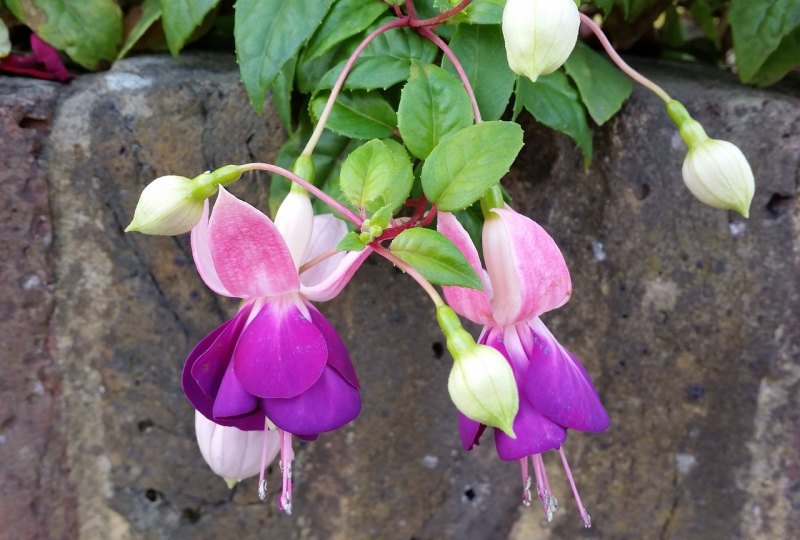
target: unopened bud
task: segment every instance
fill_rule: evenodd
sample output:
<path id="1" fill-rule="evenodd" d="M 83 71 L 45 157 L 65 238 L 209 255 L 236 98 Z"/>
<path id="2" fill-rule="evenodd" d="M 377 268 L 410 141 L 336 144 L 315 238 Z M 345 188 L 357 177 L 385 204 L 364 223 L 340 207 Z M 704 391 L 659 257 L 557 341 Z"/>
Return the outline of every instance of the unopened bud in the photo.
<path id="1" fill-rule="evenodd" d="M 454 364 L 448 379 L 448 390 L 452 400 L 460 412 L 474 421 L 500 429 L 511 437 L 515 437 L 513 423 L 519 409 L 519 397 L 515 378 L 511 367 L 503 355 L 493 348 L 475 343 L 471 336 L 462 328 L 453 310 L 447 306 L 440 306 L 437 310 L 437 319 L 447 339 L 447 347 L 454 359 Z"/>
<path id="2" fill-rule="evenodd" d="M 303 263 L 310 244 L 314 221 L 314 214 L 312 204 L 307 191 L 301 187 L 293 188 L 298 185 L 293 183 L 293 187 L 279 207 L 275 216 L 275 225 L 283 237 L 297 268 Z"/>
<path id="3" fill-rule="evenodd" d="M 564 64 L 574 48 L 578 37 L 580 18 L 576 3 L 572 0 L 508 0 L 503 11 L 502 27 L 509 66 L 517 74 L 526 76 L 535 82 L 539 76 L 551 73 Z"/>
<path id="4" fill-rule="evenodd" d="M 672 100 L 667 106 L 670 115 L 678 126 L 681 134 L 689 149 L 683 164 L 682 173 L 685 185 L 696 198 L 705 204 L 714 208 L 726 210 L 735 210 L 745 217 L 749 217 L 749 209 L 754 193 L 755 185 L 753 173 L 746 158 L 738 147 L 730 142 L 709 138 L 699 123 L 690 117 L 687 111 L 679 102 Z"/>
<path id="5" fill-rule="evenodd" d="M 222 426 L 208 419 L 199 412 L 195 410 L 195 427 L 197 440 L 202 456 L 214 473 L 222 477 L 231 486 L 237 482 L 249 477 L 257 475 L 261 471 L 262 453 L 264 453 L 264 462 L 269 464 L 279 451 L 280 437 L 276 431 L 242 431 L 235 427 Z"/>
<path id="6" fill-rule="evenodd" d="M 199 221 L 202 215 L 204 204 L 204 198 L 194 196 L 195 185 L 191 179 L 179 176 L 161 176 L 146 186 L 141 195 L 135 211 L 133 219 L 124 232 L 137 231 L 145 234 L 158 235 L 177 235 L 190 231 Z"/>

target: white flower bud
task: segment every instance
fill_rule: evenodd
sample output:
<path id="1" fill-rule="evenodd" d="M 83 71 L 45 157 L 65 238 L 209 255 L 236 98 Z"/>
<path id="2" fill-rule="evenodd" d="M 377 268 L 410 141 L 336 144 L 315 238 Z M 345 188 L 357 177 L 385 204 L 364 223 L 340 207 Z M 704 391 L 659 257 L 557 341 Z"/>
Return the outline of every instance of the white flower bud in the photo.
<path id="1" fill-rule="evenodd" d="M 705 204 L 714 208 L 735 210 L 745 217 L 749 217 L 749 209 L 755 190 L 754 176 L 747 160 L 739 148 L 730 142 L 709 138 L 690 147 L 682 168 L 683 179 L 687 187 L 695 197 Z"/>
<path id="2" fill-rule="evenodd" d="M 233 427 L 222 426 L 208 419 L 199 412 L 195 410 L 195 427 L 198 444 L 203 457 L 213 472 L 225 479 L 230 484 L 258 474 L 261 470 L 262 446 L 266 435 L 267 441 L 266 464 L 270 463 L 278 453 L 280 444 L 280 437 L 277 431 L 243 431 Z"/>
<path id="3" fill-rule="evenodd" d="M 284 239 L 297 268 L 303 263 L 310 244 L 314 221 L 314 214 L 309 195 L 303 188 L 298 189 L 293 187 L 277 210 L 274 222 L 276 227 Z"/>
<path id="4" fill-rule="evenodd" d="M 135 211 L 133 219 L 124 232 L 137 231 L 145 234 L 158 235 L 177 235 L 190 231 L 200 220 L 203 212 L 204 202 L 202 198 L 198 198 L 193 195 L 193 191 L 196 185 L 189 179 L 184 177 L 171 175 L 158 178 L 146 186 L 141 195 Z"/>
<path id="5" fill-rule="evenodd" d="M 574 0 L 508 0 L 503 11 L 502 27 L 509 66 L 517 74 L 526 76 L 535 82 L 539 76 L 551 73 L 563 65 L 571 53 L 577 41 L 580 23 L 580 16 Z"/>

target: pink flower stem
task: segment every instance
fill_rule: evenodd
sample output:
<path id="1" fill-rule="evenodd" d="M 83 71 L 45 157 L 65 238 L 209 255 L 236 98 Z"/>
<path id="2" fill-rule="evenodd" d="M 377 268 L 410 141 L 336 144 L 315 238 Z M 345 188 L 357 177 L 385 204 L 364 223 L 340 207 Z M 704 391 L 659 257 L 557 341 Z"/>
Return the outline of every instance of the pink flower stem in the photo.
<path id="1" fill-rule="evenodd" d="M 429 296 L 437 308 L 444 305 L 444 301 L 430 282 L 425 279 L 419 272 L 406 262 L 396 256 L 388 249 L 384 247 L 376 241 L 370 244 L 374 251 L 382 256 L 391 262 L 410 276 L 422 287 Z"/>
<path id="2" fill-rule="evenodd" d="M 420 19 L 412 18 L 409 25 L 416 28 L 437 26 L 449 18 L 465 9 L 473 0 L 462 0 L 458 5 L 430 19 Z M 407 0 L 407 4 L 413 4 L 413 0 Z"/>
<path id="3" fill-rule="evenodd" d="M 585 528 L 591 528 L 591 519 L 588 513 L 584 507 L 581 500 L 566 457 L 562 447 L 560 447 L 559 451 L 564 468 L 581 516 Z"/>
<path id="4" fill-rule="evenodd" d="M 340 213 L 345 217 L 359 229 L 360 229 L 364 219 L 362 219 L 345 206 L 306 180 L 288 170 L 273 164 L 259 163 L 250 163 L 239 166 L 242 171 L 260 170 L 281 175 L 289 180 L 298 184 L 315 196 L 324 202 L 332 209 Z"/>
<path id="5" fill-rule="evenodd" d="M 480 123 L 482 120 L 479 108 L 472 86 L 460 62 L 455 54 L 445 42 L 441 38 L 428 28 L 422 27 L 418 29 L 418 33 L 438 46 L 451 62 L 463 84 L 471 103 L 476 123 Z"/>
<path id="6" fill-rule="evenodd" d="M 638 83 L 650 90 L 667 103 L 672 100 L 668 93 L 658 85 L 635 70 L 623 60 L 613 47 L 609 40 L 600 27 L 596 24 L 592 18 L 583 13 L 580 13 L 581 21 L 587 28 L 593 32 L 608 55 L 611 59 L 625 74 Z"/>
<path id="7" fill-rule="evenodd" d="M 347 61 L 333 87 L 331 93 L 312 134 L 303 151 L 302 154 L 311 155 L 321 136 L 328 118 L 330 114 L 347 76 L 360 55 L 369 44 L 377 37 L 385 32 L 394 28 L 409 26 L 410 17 L 404 16 L 395 19 L 378 28 L 367 36 L 358 46 L 353 52 Z"/>

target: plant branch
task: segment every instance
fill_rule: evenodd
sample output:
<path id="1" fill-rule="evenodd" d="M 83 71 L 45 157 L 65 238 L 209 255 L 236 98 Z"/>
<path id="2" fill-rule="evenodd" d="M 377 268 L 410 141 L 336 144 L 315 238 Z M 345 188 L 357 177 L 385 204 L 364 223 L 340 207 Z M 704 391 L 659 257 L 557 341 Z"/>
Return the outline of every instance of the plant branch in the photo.
<path id="1" fill-rule="evenodd" d="M 458 5 L 430 19 L 412 19 L 409 25 L 416 28 L 436 26 L 438 25 L 450 17 L 464 10 L 473 0 L 462 0 Z"/>

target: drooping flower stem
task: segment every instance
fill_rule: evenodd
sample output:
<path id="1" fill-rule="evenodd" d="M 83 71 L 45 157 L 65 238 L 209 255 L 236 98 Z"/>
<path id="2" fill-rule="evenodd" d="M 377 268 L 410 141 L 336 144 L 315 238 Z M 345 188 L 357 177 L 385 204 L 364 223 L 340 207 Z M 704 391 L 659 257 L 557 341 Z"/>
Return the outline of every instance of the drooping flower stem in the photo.
<path id="1" fill-rule="evenodd" d="M 360 228 L 364 220 L 358 216 L 345 206 L 306 180 L 288 170 L 273 164 L 259 163 L 248 163 L 240 166 L 242 171 L 260 170 L 281 175 L 291 181 L 300 185 L 312 194 L 327 204 L 332 209 L 340 213 L 358 228 Z"/>
<path id="2" fill-rule="evenodd" d="M 608 55 L 615 64 L 627 75 L 635 81 L 653 92 L 666 103 L 669 103 L 672 99 L 666 91 L 658 85 L 635 70 L 623 60 L 614 48 L 600 27 L 596 24 L 592 18 L 580 12 L 580 17 L 583 24 L 593 32 Z"/>
<path id="3" fill-rule="evenodd" d="M 377 37 L 385 32 L 394 28 L 408 26 L 410 18 L 407 16 L 393 20 L 378 28 L 367 36 L 356 48 L 348 59 L 334 85 L 331 90 L 331 93 L 325 106 L 319 118 L 316 126 L 302 153 L 304 155 L 311 155 L 313 152 L 321 136 L 328 118 L 332 110 L 339 93 L 341 90 L 347 76 L 360 55 L 369 44 Z"/>
<path id="4" fill-rule="evenodd" d="M 410 276 L 416 281 L 429 296 L 437 308 L 441 306 L 445 305 L 442 298 L 430 282 L 423 277 L 419 272 L 410 265 L 396 256 L 388 249 L 382 246 L 377 241 L 370 244 L 374 251 L 382 256 L 391 262 Z"/>
<path id="5" fill-rule="evenodd" d="M 472 107 L 475 120 L 475 123 L 480 123 L 482 120 L 477 101 L 472 86 L 460 62 L 455 54 L 445 42 L 437 35 L 427 27 L 419 27 L 418 33 L 425 38 L 437 45 L 452 63 L 469 97 Z"/>
<path id="6" fill-rule="evenodd" d="M 428 19 L 418 19 L 415 17 L 411 19 L 410 26 L 418 28 L 427 27 L 432 27 L 436 26 L 465 9 L 473 0 L 462 0 L 459 4 L 452 8 L 443 12 L 436 16 Z M 408 0 L 406 4 L 410 15 L 413 11 L 413 0 Z"/>

